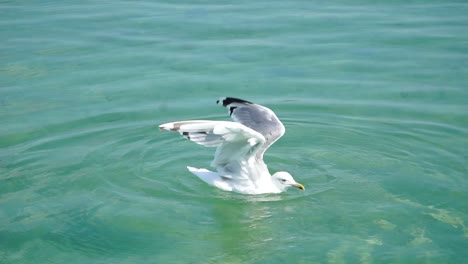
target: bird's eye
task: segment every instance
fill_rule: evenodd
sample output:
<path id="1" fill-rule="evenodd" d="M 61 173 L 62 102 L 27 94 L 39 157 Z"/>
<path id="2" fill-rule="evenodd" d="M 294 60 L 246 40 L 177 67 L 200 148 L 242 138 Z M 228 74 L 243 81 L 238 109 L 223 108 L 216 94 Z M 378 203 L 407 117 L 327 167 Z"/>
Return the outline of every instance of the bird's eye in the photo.
<path id="1" fill-rule="evenodd" d="M 282 182 L 286 182 L 286 179 L 281 179 Z"/>

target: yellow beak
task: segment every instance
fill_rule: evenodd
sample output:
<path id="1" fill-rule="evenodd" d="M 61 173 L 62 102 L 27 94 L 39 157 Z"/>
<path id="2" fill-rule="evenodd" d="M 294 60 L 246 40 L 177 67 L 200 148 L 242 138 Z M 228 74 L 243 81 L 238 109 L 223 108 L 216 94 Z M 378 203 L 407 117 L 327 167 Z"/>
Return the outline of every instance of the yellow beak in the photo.
<path id="1" fill-rule="evenodd" d="M 301 190 L 305 190 L 305 187 L 301 184 L 297 183 L 292 186 L 294 186 Z"/>

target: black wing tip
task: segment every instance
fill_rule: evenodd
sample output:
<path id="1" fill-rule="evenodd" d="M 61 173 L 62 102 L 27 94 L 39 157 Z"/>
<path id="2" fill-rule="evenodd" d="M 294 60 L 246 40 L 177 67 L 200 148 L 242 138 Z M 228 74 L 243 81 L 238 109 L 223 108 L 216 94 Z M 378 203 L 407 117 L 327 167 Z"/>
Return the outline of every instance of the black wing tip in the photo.
<path id="1" fill-rule="evenodd" d="M 253 104 L 252 102 L 237 98 L 231 97 L 221 97 L 221 98 L 217 100 L 217 104 L 221 104 L 220 103 L 225 107 L 230 104 L 233 103 L 249 104 Z"/>

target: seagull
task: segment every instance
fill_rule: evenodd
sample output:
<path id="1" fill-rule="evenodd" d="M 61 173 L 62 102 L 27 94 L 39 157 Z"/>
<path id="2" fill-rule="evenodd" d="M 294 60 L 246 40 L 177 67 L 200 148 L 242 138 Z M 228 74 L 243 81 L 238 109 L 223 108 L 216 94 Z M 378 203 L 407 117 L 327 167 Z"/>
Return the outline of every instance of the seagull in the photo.
<path id="1" fill-rule="evenodd" d="M 217 147 L 211 166 L 216 168 L 216 172 L 204 168 L 186 167 L 189 171 L 197 176 L 203 181 L 224 191 L 231 191 L 244 194 L 251 194 L 282 193 L 289 187 L 296 187 L 303 191 L 305 186 L 296 182 L 289 172 L 281 171 L 271 175 L 263 159 L 264 152 L 285 133 L 285 128 L 273 111 L 266 107 L 233 97 L 223 97 L 216 102 L 226 108 L 233 121 L 191 120 L 166 123 L 159 126 L 160 130 L 165 130 L 178 132 L 187 139 L 191 141 L 206 147 Z"/>

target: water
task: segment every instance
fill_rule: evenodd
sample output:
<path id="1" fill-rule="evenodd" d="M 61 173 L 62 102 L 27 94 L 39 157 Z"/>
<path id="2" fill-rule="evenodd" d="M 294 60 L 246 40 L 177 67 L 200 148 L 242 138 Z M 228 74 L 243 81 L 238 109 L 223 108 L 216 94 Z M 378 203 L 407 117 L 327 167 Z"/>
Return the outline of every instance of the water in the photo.
<path id="1" fill-rule="evenodd" d="M 3 1 L 0 8 L 0 90 L 0 263 L 462 263 L 468 258 L 468 181 L 467 177 L 468 101 L 468 4 L 464 1 L 333 1 L 177 1 Z M 284 122 L 287 132 L 267 153 L 266 159 L 272 171 L 285 170 L 306 186 L 306 191 L 293 190 L 279 195 L 247 196 L 219 191 L 203 183 L 185 169 L 186 165 L 208 167 L 214 151 L 186 141 L 174 134 L 158 132 L 157 124 L 186 119 L 206 119 L 227 120 L 226 112 L 214 103 L 219 96 L 235 96 L 265 105 L 273 109 Z"/>

